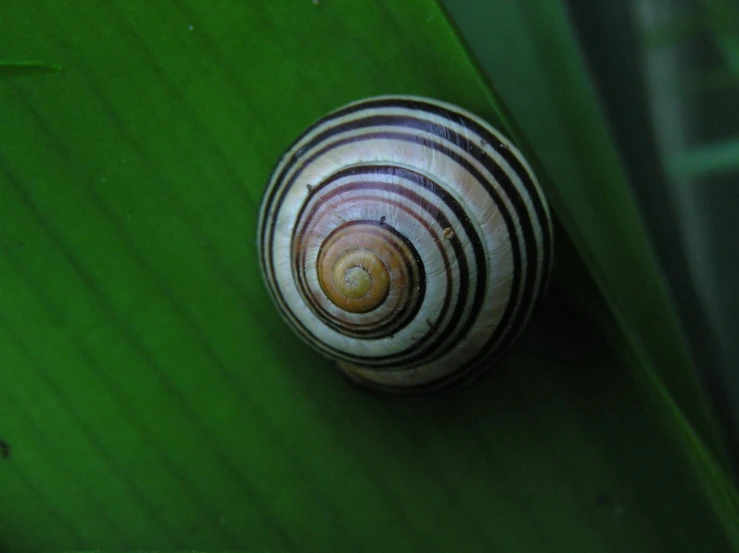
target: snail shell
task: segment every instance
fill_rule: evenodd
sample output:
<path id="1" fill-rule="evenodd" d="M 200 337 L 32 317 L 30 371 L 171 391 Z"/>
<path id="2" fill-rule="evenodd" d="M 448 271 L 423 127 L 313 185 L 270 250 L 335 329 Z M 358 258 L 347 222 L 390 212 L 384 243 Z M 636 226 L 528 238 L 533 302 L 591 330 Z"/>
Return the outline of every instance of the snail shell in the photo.
<path id="1" fill-rule="evenodd" d="M 308 128 L 279 160 L 265 192 L 260 213 L 258 240 L 261 267 L 268 288 L 283 317 L 307 343 L 338 362 L 340 368 L 355 381 L 378 390 L 415 392 L 436 390 L 471 379 L 488 369 L 522 331 L 548 280 L 552 256 L 552 231 L 548 207 L 532 170 L 511 142 L 482 119 L 458 107 L 430 99 L 405 96 L 384 96 L 358 101 L 331 113 Z"/>

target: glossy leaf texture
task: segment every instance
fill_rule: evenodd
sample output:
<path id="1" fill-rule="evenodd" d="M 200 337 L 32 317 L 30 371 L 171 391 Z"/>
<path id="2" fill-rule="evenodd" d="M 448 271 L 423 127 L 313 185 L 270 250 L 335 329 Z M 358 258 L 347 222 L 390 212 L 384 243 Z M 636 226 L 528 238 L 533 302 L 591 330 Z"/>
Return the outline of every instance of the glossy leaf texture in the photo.
<path id="1" fill-rule="evenodd" d="M 0 550 L 171 549 L 315 551 L 354 550 L 638 552 L 730 550 L 729 507 L 718 513 L 655 383 L 638 377 L 645 362 L 629 341 L 608 340 L 592 316 L 608 317 L 608 310 L 582 310 L 573 304 L 567 279 L 560 278 L 522 341 L 490 377 L 463 391 L 413 400 L 383 398 L 359 391 L 293 336 L 270 303 L 260 277 L 255 250 L 256 215 L 262 189 L 281 152 L 303 128 L 331 108 L 381 92 L 427 95 L 460 105 L 496 122 L 495 98 L 438 5 L 427 0 L 379 3 L 338 0 L 267 2 L 129 2 L 122 3 L 8 2 L 0 6 L 2 67 L 51 67 L 53 71 L 0 71 L 0 501 Z M 589 281 L 579 253 L 562 234 L 558 271 Z M 562 196 L 555 203 L 569 221 L 589 214 Z M 581 233 L 607 233 L 593 217 L 582 220 Z M 637 226 L 628 235 L 640 244 Z"/>

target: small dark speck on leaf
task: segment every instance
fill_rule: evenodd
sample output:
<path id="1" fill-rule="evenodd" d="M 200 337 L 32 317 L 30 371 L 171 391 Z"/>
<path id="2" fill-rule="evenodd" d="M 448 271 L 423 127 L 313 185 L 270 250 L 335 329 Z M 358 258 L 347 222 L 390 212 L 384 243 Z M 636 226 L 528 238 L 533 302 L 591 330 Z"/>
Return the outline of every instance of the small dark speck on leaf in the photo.
<path id="1" fill-rule="evenodd" d="M 20 241 L 19 241 L 17 245 L 18 245 L 19 248 L 22 248 L 24 245 L 24 243 Z"/>
<path id="2" fill-rule="evenodd" d="M 10 456 L 10 446 L 6 441 L 2 440 L 0 440 L 0 459 L 8 459 Z"/>

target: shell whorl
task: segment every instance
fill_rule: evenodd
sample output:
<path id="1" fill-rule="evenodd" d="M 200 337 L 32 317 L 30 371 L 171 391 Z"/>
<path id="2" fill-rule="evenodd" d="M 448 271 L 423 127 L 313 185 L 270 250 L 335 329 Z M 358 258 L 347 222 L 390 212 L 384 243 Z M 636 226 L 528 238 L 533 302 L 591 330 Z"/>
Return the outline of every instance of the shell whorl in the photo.
<path id="1" fill-rule="evenodd" d="M 258 240 L 261 267 L 268 289 L 284 318 L 306 342 L 336 361 L 350 377 L 369 387 L 391 391 L 430 391 L 471 379 L 488 368 L 507 348 L 524 327 L 549 277 L 552 255 L 552 231 L 548 207 L 532 170 L 510 141 L 478 117 L 458 107 L 433 100 L 404 96 L 387 96 L 358 101 L 325 116 L 311 127 L 289 148 L 276 167 L 265 192 L 260 214 Z"/>

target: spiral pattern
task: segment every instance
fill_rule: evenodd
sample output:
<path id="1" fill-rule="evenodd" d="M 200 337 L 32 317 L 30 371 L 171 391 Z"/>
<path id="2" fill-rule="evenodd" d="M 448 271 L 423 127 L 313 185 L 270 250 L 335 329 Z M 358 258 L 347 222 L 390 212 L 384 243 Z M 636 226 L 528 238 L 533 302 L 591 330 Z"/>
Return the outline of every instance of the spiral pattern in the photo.
<path id="1" fill-rule="evenodd" d="M 269 290 L 282 315 L 304 340 L 336 361 L 349 376 L 367 386 L 386 391 L 431 391 L 473 378 L 493 364 L 523 329 L 549 277 L 552 255 L 552 234 L 549 210 L 531 169 L 511 142 L 478 117 L 455 106 L 421 97 L 375 97 L 348 105 L 316 122 L 289 148 L 276 167 L 265 192 L 260 215 L 258 242 L 261 266 Z"/>

